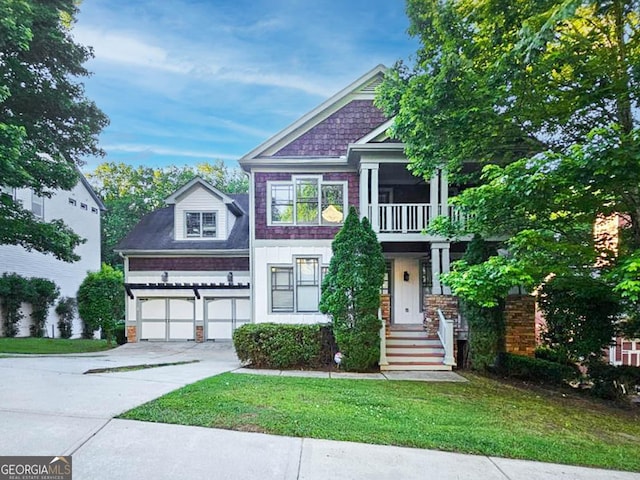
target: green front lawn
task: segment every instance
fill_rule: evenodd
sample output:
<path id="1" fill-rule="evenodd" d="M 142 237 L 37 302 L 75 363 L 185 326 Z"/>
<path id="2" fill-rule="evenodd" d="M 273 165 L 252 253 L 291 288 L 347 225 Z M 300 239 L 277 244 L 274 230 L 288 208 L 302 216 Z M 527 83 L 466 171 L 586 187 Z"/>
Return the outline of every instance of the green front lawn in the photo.
<path id="1" fill-rule="evenodd" d="M 79 353 L 103 351 L 114 347 L 115 345 L 108 345 L 106 340 L 66 339 L 34 338 L 30 337 L 26 338 L 10 338 L 2 337 L 0 340 L 0 353 L 39 354 L 56 354 Z"/>
<path id="2" fill-rule="evenodd" d="M 276 377 L 227 373 L 206 379 L 173 392 L 123 414 L 120 418 L 270 433 L 283 435 L 424 448 L 635 471 L 640 471 L 640 413 L 618 409 L 596 402 L 555 392 L 533 391 L 474 375 L 468 375 L 469 383 L 426 383 L 418 382 Z"/>

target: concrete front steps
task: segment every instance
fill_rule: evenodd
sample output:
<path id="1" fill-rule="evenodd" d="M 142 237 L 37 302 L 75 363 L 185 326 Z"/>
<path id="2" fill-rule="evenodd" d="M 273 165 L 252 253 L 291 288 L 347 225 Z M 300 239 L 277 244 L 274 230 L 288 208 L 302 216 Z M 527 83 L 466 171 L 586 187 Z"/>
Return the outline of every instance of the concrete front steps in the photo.
<path id="1" fill-rule="evenodd" d="M 394 325 L 389 329 L 386 341 L 386 355 L 388 364 L 379 366 L 382 371 L 448 371 L 452 370 L 451 366 L 443 365 L 444 349 L 438 337 L 429 337 L 421 325 Z"/>

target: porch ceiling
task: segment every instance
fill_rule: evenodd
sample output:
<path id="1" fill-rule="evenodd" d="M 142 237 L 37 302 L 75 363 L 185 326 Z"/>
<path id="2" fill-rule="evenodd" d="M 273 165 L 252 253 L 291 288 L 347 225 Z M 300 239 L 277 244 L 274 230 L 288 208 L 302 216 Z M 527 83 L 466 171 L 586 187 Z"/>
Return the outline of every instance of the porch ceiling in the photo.
<path id="1" fill-rule="evenodd" d="M 390 185 L 423 185 L 427 188 L 427 184 L 423 178 L 417 177 L 408 171 L 406 164 L 397 163 L 387 164 L 381 163 L 379 169 L 379 186 Z"/>

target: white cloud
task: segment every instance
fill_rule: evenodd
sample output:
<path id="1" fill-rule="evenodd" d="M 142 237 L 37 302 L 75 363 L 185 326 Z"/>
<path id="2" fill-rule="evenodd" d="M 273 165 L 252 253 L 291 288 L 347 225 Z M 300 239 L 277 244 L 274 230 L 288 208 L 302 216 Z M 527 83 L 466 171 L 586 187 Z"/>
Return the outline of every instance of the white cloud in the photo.
<path id="1" fill-rule="evenodd" d="M 103 149 L 108 152 L 141 153 L 181 157 L 200 158 L 212 160 L 237 160 L 239 156 L 235 155 L 187 150 L 171 148 L 155 145 L 127 144 L 114 144 L 110 145 L 102 145 Z"/>
<path id="2" fill-rule="evenodd" d="M 233 47 L 205 48 L 200 45 L 182 45 L 178 48 L 178 42 L 171 42 L 166 38 L 162 39 L 175 46 L 176 51 L 160 46 L 155 42 L 141 39 L 128 32 L 106 31 L 99 28 L 85 25 L 78 25 L 74 30 L 74 36 L 80 43 L 94 47 L 96 61 L 117 64 L 145 70 L 143 76 L 149 79 L 154 77 L 148 70 L 156 70 L 156 81 L 161 84 L 163 79 L 157 78 L 158 71 L 190 77 L 197 80 L 212 83 L 217 81 L 236 82 L 241 84 L 294 89 L 313 95 L 326 97 L 334 93 L 334 88 L 327 82 L 312 75 L 298 75 L 287 73 L 285 67 L 276 63 L 267 63 L 261 58 L 246 58 L 246 51 L 237 50 Z"/>

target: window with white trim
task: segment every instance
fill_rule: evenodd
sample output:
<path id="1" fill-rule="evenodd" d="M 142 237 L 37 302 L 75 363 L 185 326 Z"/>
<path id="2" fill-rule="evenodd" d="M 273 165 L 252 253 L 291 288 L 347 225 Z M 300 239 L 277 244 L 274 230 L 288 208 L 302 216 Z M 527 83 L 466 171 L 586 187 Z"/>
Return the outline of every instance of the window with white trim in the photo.
<path id="1" fill-rule="evenodd" d="M 271 312 L 312 313 L 318 312 L 321 292 L 321 283 L 328 270 L 328 266 L 321 266 L 319 257 L 296 257 L 293 265 L 270 266 Z"/>
<path id="2" fill-rule="evenodd" d="M 38 195 L 32 191 L 31 211 L 35 217 L 42 219 L 44 218 L 44 198 Z"/>
<path id="3" fill-rule="evenodd" d="M 217 235 L 217 217 L 216 212 L 185 212 L 185 238 L 215 238 Z"/>
<path id="4" fill-rule="evenodd" d="M 339 225 L 343 223 L 347 207 L 346 203 L 347 197 L 347 181 L 324 181 L 321 176 L 294 176 L 291 181 L 280 181 L 268 182 L 269 208 L 269 224 L 288 225 Z"/>

